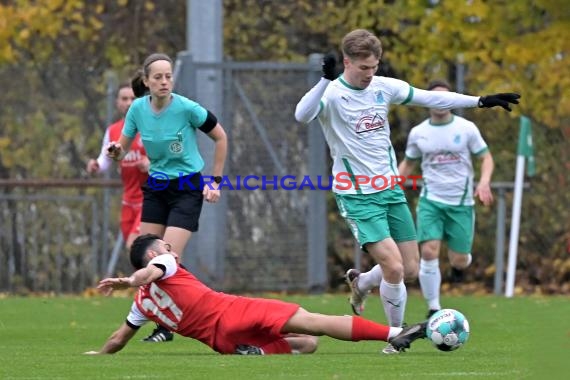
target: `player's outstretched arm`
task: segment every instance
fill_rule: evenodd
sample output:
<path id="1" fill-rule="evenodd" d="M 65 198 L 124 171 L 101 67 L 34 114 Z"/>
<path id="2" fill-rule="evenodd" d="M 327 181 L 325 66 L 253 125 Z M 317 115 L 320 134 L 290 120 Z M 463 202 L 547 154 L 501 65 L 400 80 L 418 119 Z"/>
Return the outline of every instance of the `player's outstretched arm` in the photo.
<path id="1" fill-rule="evenodd" d="M 129 277 L 111 278 L 106 278 L 100 281 L 97 288 L 102 294 L 107 296 L 111 294 L 114 290 L 125 289 L 129 287 L 137 287 L 146 285 L 160 278 L 164 275 L 164 270 L 152 264 L 144 268 L 138 270 Z"/>
<path id="2" fill-rule="evenodd" d="M 444 109 L 471 108 L 475 107 L 488 108 L 499 106 L 510 112 L 511 110 L 510 105 L 519 103 L 520 95 L 515 93 L 503 93 L 477 97 L 453 92 L 443 91 L 431 91 L 415 88 L 413 88 L 413 95 L 411 101 L 406 104 L 415 105 L 431 108 Z"/>
<path id="3" fill-rule="evenodd" d="M 112 334 L 102 348 L 98 351 L 88 351 L 84 353 L 88 355 L 105 354 L 111 354 L 120 351 L 136 333 L 138 331 L 130 327 L 127 323 L 123 323 L 119 328 L 119 329 Z"/>

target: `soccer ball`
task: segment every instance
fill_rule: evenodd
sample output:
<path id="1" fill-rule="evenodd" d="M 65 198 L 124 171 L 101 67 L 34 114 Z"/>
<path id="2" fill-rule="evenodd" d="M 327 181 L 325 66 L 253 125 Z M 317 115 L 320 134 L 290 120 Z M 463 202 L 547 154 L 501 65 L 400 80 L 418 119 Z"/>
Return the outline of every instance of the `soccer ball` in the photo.
<path id="1" fill-rule="evenodd" d="M 428 337 L 437 349 L 444 351 L 453 351 L 465 344 L 469 337 L 470 329 L 468 321 L 462 313 L 453 309 L 442 309 L 433 314 L 429 319 L 426 332 Z"/>

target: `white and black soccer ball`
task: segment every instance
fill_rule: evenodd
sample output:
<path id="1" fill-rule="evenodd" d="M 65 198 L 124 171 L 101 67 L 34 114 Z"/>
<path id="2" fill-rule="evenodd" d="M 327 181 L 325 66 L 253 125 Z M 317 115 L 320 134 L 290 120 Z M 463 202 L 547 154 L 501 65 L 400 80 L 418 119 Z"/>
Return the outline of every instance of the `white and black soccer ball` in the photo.
<path id="1" fill-rule="evenodd" d="M 433 314 L 429 319 L 426 332 L 428 337 L 436 348 L 442 351 L 453 351 L 465 344 L 469 337 L 470 333 L 469 323 L 466 317 L 459 311 L 452 309 L 442 309 Z"/>

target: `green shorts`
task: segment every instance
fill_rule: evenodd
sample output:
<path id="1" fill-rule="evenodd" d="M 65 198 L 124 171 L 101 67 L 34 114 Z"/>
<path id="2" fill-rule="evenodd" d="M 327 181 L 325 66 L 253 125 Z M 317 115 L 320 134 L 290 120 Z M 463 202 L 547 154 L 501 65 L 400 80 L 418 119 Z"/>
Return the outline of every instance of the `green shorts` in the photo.
<path id="1" fill-rule="evenodd" d="M 417 223 L 418 241 L 421 242 L 432 240 L 442 240 L 446 241 L 449 248 L 455 252 L 467 254 L 471 253 L 474 233 L 475 214 L 473 206 L 453 206 L 434 201 L 429 200 L 424 197 L 420 197 L 417 208 Z"/>
<path id="2" fill-rule="evenodd" d="M 370 194 L 335 194 L 338 207 L 341 215 L 346 221 L 354 236 L 361 246 L 370 243 L 378 242 L 390 237 L 397 242 L 416 240 L 416 233 L 412 216 L 404 194 L 400 189 L 397 190 L 386 190 Z"/>

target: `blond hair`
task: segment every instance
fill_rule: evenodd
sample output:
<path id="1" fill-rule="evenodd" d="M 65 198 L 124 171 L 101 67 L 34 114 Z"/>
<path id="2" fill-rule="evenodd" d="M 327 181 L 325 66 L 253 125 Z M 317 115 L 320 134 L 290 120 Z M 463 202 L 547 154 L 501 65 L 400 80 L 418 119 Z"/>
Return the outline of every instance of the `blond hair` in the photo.
<path id="1" fill-rule="evenodd" d="M 344 56 L 351 59 L 356 59 L 367 58 L 371 55 L 379 59 L 380 59 L 382 52 L 382 45 L 380 40 L 372 33 L 364 29 L 356 29 L 345 35 L 342 41 L 341 48 Z"/>

